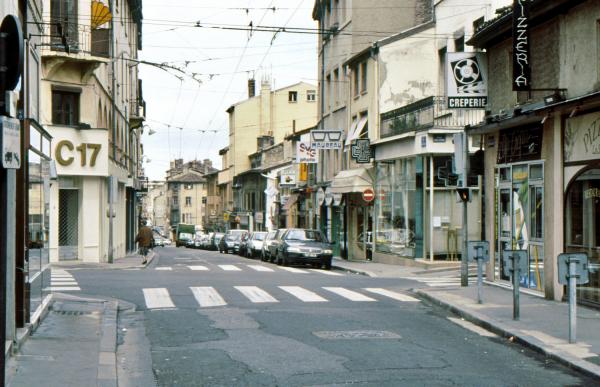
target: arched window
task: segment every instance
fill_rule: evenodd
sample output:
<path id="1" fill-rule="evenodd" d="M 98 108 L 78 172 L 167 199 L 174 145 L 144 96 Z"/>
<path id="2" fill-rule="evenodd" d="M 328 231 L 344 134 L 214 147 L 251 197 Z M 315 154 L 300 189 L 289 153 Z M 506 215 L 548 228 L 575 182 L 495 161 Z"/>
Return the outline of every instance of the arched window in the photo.
<path id="1" fill-rule="evenodd" d="M 600 168 L 588 169 L 569 184 L 567 192 L 567 199 L 565 205 L 565 252 L 583 252 L 588 254 L 590 273 L 590 282 L 586 285 L 578 287 L 578 295 L 580 300 L 591 303 L 600 304 L 600 261 Z"/>

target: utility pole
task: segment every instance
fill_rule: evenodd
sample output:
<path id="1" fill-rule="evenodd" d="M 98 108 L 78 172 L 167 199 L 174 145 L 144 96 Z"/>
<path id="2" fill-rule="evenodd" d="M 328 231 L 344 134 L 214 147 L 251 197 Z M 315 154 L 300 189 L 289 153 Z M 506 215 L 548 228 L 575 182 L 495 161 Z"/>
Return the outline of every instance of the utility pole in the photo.
<path id="1" fill-rule="evenodd" d="M 463 200 L 463 247 L 461 257 L 461 287 L 468 287 L 468 200 Z M 462 133 L 463 142 L 462 140 L 463 154 L 463 172 L 462 187 L 467 193 L 468 197 L 470 197 L 468 190 L 469 151 L 468 134 L 464 131 Z"/>
<path id="2" fill-rule="evenodd" d="M 113 160 L 115 163 L 117 159 L 116 148 L 117 106 L 116 105 L 116 58 L 115 29 L 114 16 L 111 20 L 110 38 L 111 42 L 111 52 L 112 98 L 112 108 L 113 112 L 112 117 L 112 150 Z M 108 263 L 113 263 L 114 259 L 113 223 L 114 201 L 114 192 L 118 190 L 113 186 L 116 182 L 112 176 L 108 176 L 109 206 L 109 214 L 108 257 Z M 114 0 L 111 0 L 110 5 L 112 15 L 115 15 L 115 7 Z"/>

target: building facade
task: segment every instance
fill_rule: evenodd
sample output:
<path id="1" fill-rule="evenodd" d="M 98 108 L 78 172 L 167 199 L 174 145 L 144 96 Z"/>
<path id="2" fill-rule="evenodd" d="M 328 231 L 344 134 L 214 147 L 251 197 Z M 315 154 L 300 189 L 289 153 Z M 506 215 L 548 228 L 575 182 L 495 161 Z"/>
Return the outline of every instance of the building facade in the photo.
<path id="1" fill-rule="evenodd" d="M 521 67 L 521 61 L 512 62 L 513 45 L 512 32 L 513 17 L 522 9 L 507 8 L 495 18 L 480 25 L 469 44 L 486 50 L 490 69 L 488 114 L 484 122 L 468 131 L 471 135 L 483 137 L 485 144 L 485 239 L 489 241 L 492 260 L 487 269 L 487 279 L 502 282 L 508 279 L 503 273 L 505 250 L 526 250 L 528 271 L 520 275 L 521 286 L 537 291 L 549 298 L 562 299 L 565 289 L 558 281 L 557 256 L 564 252 L 584 252 L 589 256 L 590 282 L 577 288 L 579 302 L 600 306 L 599 245 L 599 204 L 600 168 L 598 125 L 600 121 L 600 58 L 598 54 L 600 5 L 594 1 L 531 1 L 529 7 L 528 30 L 523 32 L 530 48 L 525 54 L 530 67 Z"/>
<path id="2" fill-rule="evenodd" d="M 45 10 L 40 74 L 43 79 L 40 95 L 41 105 L 41 121 L 48 129 L 53 138 L 51 153 L 56 162 L 57 180 L 51 187 L 52 204 L 50 208 L 50 261 L 77 260 L 88 262 L 112 262 L 114 258 L 123 256 L 135 248 L 134 238 L 139 220 L 137 192 L 141 190 L 141 127 L 144 117 L 144 104 L 141 98 L 141 83 L 137 74 L 137 56 L 141 46 L 141 2 L 136 0 L 106 3 L 87 1 L 73 3 L 65 0 L 45 0 L 42 5 Z"/>

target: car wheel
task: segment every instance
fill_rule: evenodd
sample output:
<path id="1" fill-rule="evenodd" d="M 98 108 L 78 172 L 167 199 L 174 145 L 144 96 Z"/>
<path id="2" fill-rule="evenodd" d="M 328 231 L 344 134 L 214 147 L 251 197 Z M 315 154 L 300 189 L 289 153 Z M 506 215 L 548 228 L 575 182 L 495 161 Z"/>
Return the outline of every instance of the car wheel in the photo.
<path id="1" fill-rule="evenodd" d="M 332 266 L 332 261 L 330 260 L 326 262 L 325 265 L 325 270 L 331 270 Z"/>
<path id="2" fill-rule="evenodd" d="M 277 253 L 275 260 L 277 265 L 281 266 L 283 262 L 282 261 L 281 257 L 279 253 Z"/>
<path id="3" fill-rule="evenodd" d="M 287 267 L 288 265 L 289 267 L 290 263 L 287 258 L 287 256 L 282 254 L 282 265 Z"/>

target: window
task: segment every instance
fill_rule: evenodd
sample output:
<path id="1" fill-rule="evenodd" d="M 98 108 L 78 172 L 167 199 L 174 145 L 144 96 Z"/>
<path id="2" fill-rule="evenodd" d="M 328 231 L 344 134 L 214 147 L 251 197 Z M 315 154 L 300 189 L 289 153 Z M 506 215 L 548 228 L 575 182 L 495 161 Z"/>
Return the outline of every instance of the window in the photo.
<path id="1" fill-rule="evenodd" d="M 186 184 L 185 187 L 185 189 L 189 190 L 193 189 L 193 185 L 191 184 Z"/>
<path id="2" fill-rule="evenodd" d="M 77 1 L 75 0 L 51 0 L 51 41 L 52 49 L 60 50 L 73 49 L 77 49 L 79 33 L 77 14 L 78 16 Z M 68 47 L 64 47 L 63 36 L 66 37 L 66 42 Z"/>
<path id="3" fill-rule="evenodd" d="M 333 90 L 334 88 L 333 97 L 333 106 L 335 106 L 339 105 L 340 99 L 339 86 L 340 85 L 339 78 L 339 70 L 335 69 L 333 73 Z"/>
<path id="4" fill-rule="evenodd" d="M 464 52 L 465 44 L 464 40 L 464 36 L 462 36 L 454 40 L 455 50 L 455 52 Z"/>
<path id="5" fill-rule="evenodd" d="M 188 196 L 185 199 L 185 205 L 187 206 L 191 206 L 192 204 L 192 197 Z"/>
<path id="6" fill-rule="evenodd" d="M 356 64 L 353 68 L 352 74 L 353 78 L 353 94 L 354 96 L 358 96 L 359 94 L 359 66 L 357 65 Z"/>
<path id="7" fill-rule="evenodd" d="M 52 123 L 58 125 L 69 125 L 73 126 L 79 124 L 79 93 L 77 92 L 57 90 L 52 90 Z"/>
<path id="8" fill-rule="evenodd" d="M 367 62 L 365 61 L 363 62 L 362 62 L 360 66 L 361 70 L 361 93 L 366 93 L 367 91 Z"/>
<path id="9" fill-rule="evenodd" d="M 324 93 L 323 92 L 325 99 L 325 108 L 327 111 L 330 110 L 331 104 L 331 96 L 330 92 L 331 88 L 331 75 L 328 74 L 326 77 L 326 83 Z"/>
<path id="10" fill-rule="evenodd" d="M 314 90 L 308 90 L 307 93 L 307 101 L 310 102 L 315 102 L 316 100 L 316 91 Z"/>
<path id="11" fill-rule="evenodd" d="M 293 103 L 297 102 L 298 96 L 298 92 L 296 91 L 290 91 L 288 95 L 288 101 Z"/>

